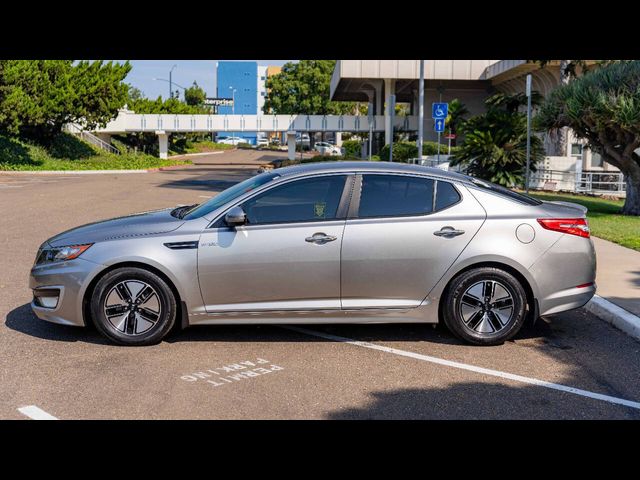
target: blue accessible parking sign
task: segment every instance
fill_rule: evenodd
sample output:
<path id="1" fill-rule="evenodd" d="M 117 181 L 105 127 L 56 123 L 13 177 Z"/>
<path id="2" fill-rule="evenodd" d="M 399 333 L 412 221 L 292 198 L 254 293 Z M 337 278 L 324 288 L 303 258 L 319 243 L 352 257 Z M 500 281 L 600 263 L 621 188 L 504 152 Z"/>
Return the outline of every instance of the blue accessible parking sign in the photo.
<path id="1" fill-rule="evenodd" d="M 446 119 L 446 118 L 448 114 L 448 103 L 433 103 L 432 106 L 432 118 L 435 119 Z"/>

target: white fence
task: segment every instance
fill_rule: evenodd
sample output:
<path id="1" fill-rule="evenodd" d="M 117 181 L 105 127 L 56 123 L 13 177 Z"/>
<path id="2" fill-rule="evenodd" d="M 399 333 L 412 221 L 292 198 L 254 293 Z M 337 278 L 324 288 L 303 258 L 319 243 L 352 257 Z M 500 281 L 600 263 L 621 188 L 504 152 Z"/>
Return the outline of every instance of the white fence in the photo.
<path id="1" fill-rule="evenodd" d="M 623 173 L 617 172 L 585 171 L 577 173 L 572 171 L 561 171 L 544 169 L 540 169 L 535 172 L 532 172 L 529 183 L 529 188 L 556 191 L 568 191 L 585 193 L 606 194 L 621 196 L 626 196 L 626 184 Z"/>
<path id="2" fill-rule="evenodd" d="M 376 132 L 385 131 L 385 115 L 373 116 L 370 125 L 368 116 L 336 115 L 184 115 L 162 114 L 136 114 L 123 111 L 103 128 L 95 130 L 102 133 L 153 132 L 157 131 L 174 132 L 279 132 L 291 131 L 314 132 L 367 132 L 371 129 Z M 408 131 L 417 130 L 417 116 L 395 116 L 394 121 L 395 131 Z"/>

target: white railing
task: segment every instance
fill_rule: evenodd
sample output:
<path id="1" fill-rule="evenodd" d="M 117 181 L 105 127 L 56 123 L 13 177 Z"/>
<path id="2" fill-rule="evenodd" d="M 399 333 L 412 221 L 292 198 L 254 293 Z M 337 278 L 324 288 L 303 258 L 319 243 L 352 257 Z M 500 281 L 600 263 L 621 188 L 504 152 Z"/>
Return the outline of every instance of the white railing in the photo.
<path id="1" fill-rule="evenodd" d="M 75 124 L 65 124 L 65 130 L 70 133 L 77 136 L 83 140 L 101 149 L 118 155 L 121 154 L 120 150 L 88 131 L 84 130 L 79 126 Z"/>
<path id="2" fill-rule="evenodd" d="M 626 193 L 626 182 L 622 173 L 618 172 L 582 172 L 580 179 L 576 187 L 576 191 L 584 192 L 607 193 L 617 194 Z"/>
<path id="3" fill-rule="evenodd" d="M 96 132 L 109 133 L 145 132 L 164 131 L 168 133 L 175 132 L 282 132 L 290 131 L 305 132 L 367 132 L 371 129 L 376 132 L 381 132 L 385 130 L 385 116 L 381 115 L 373 116 L 370 125 L 368 116 L 340 115 L 241 115 L 139 114 L 124 112 L 120 112 L 118 116 L 104 127 L 96 130 Z M 396 131 L 412 131 L 417 130 L 417 116 L 395 116 L 394 121 L 394 127 Z"/>
<path id="4" fill-rule="evenodd" d="M 574 171 L 563 171 L 543 169 L 538 169 L 536 172 L 532 172 L 529 183 L 530 188 L 555 191 L 571 191 L 585 193 L 593 193 L 610 194 L 624 196 L 626 192 L 626 184 L 624 176 L 621 172 L 605 172 L 585 171 L 577 173 Z"/>

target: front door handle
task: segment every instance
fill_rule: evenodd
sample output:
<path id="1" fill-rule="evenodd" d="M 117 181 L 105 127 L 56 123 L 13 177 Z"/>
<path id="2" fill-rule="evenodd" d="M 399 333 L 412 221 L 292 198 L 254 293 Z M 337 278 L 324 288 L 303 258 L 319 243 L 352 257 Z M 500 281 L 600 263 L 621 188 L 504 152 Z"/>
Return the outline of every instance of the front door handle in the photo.
<path id="1" fill-rule="evenodd" d="M 320 232 L 313 234 L 313 236 L 312 236 L 304 238 L 306 242 L 313 243 L 320 245 L 333 241 L 334 241 L 338 238 L 336 236 L 326 235 L 325 233 Z"/>
<path id="2" fill-rule="evenodd" d="M 436 231 L 435 230 L 434 235 L 444 237 L 453 237 L 461 235 L 465 233 L 465 231 L 463 230 L 457 230 L 450 226 L 446 226 L 441 229 L 442 230 Z"/>

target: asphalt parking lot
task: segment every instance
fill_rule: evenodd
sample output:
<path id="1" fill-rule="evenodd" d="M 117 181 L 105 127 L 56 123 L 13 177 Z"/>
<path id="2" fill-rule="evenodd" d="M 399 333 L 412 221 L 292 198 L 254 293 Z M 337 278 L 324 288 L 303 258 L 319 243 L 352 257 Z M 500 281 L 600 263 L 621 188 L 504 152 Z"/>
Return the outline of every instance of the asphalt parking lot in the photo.
<path id="1" fill-rule="evenodd" d="M 498 347 L 470 347 L 455 339 L 444 328 L 427 325 L 239 326 L 204 326 L 173 333 L 165 342 L 152 347 L 128 348 L 111 345 L 94 330 L 61 326 L 40 321 L 31 313 L 28 274 L 41 241 L 61 231 L 85 223 L 140 211 L 200 202 L 255 172 L 258 163 L 270 154 L 235 152 L 198 158 L 197 165 L 178 170 L 139 174 L 32 176 L 0 176 L 0 210 L 2 214 L 0 288 L 0 419 L 23 419 L 47 414 L 60 419 L 259 419 L 640 419 L 640 344 L 582 309 L 550 317 L 525 328 L 514 340 Z"/>

